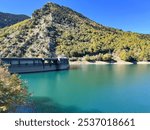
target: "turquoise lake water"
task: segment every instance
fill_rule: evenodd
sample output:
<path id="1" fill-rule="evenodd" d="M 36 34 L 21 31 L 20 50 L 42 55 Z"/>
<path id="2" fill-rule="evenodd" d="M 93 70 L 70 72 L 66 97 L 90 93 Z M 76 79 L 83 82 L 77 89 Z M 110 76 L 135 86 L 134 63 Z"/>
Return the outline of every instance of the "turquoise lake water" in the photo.
<path id="1" fill-rule="evenodd" d="M 144 112 L 142 113 L 150 112 L 150 65 L 82 65 L 80 66 L 71 66 L 71 69 L 66 71 L 57 71 L 41 73 L 26 74 L 22 74 L 21 77 L 24 80 L 28 81 L 29 90 L 32 94 L 33 103 L 34 111 L 37 112 L 57 112 L 93 112 L 112 113 L 125 112 L 129 113 Z"/>

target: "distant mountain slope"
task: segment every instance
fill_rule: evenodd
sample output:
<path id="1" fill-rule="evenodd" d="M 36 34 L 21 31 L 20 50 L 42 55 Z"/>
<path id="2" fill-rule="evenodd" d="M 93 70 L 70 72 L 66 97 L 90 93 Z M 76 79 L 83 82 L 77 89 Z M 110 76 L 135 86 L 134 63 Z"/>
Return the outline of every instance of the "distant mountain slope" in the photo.
<path id="1" fill-rule="evenodd" d="M 89 55 L 92 59 L 101 60 L 111 60 L 111 55 L 115 57 L 119 57 L 123 60 L 130 61 L 146 61 L 150 60 L 150 35 L 138 34 L 139 33 L 126 32 L 113 28 L 103 26 L 70 9 L 69 8 L 52 3 L 48 3 L 42 7 L 44 8 L 37 10 L 33 13 L 32 18 L 16 24 L 9 27 L 4 28 L 0 30 L 0 56 L 3 57 L 45 57 L 57 55 L 61 55 L 63 54 L 69 57 L 83 57 L 90 58 L 86 55 Z"/>
<path id="2" fill-rule="evenodd" d="M 18 15 L 7 13 L 0 12 L 0 28 L 1 28 L 12 25 L 19 22 L 29 18 L 31 18 L 25 15 Z"/>

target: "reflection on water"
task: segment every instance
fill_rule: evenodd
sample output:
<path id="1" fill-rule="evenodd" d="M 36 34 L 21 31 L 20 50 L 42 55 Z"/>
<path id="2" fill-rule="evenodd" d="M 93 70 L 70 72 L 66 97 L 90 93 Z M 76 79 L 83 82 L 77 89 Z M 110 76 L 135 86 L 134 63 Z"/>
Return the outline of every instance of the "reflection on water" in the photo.
<path id="1" fill-rule="evenodd" d="M 33 101 L 35 108 L 35 112 L 150 112 L 150 100 L 149 102 L 150 94 L 150 79 L 149 81 L 150 73 L 150 65 L 83 65 L 77 66 L 73 65 L 69 71 L 60 71 L 43 73 L 27 74 L 21 75 L 22 79 L 28 80 L 29 91 L 33 94 Z"/>

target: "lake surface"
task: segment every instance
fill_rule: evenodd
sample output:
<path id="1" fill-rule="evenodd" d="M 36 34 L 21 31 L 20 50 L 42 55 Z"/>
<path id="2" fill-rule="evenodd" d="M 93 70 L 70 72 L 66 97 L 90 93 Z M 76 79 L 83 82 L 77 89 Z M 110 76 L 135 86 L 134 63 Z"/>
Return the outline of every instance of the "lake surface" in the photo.
<path id="1" fill-rule="evenodd" d="M 32 94 L 33 104 L 35 112 L 89 112 L 116 113 L 125 112 L 129 113 L 144 112 L 142 113 L 150 112 L 150 65 L 81 65 L 77 66 L 71 66 L 71 69 L 67 71 L 56 71 L 43 73 L 23 74 L 21 76 L 22 79 L 28 81 L 29 90 Z"/>

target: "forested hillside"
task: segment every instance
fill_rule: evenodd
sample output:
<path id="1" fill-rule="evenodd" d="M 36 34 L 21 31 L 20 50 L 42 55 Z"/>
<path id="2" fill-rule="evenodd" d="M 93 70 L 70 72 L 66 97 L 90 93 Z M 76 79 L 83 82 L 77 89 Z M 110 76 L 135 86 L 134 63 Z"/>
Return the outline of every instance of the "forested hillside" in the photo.
<path id="1" fill-rule="evenodd" d="M 46 57 L 58 55 L 64 55 L 70 57 L 84 57 L 88 60 L 98 60 L 109 61 L 114 58 L 114 56 L 120 57 L 122 60 L 129 61 L 150 61 L 150 35 L 129 32 L 125 32 L 114 28 L 106 27 L 91 20 L 87 18 L 81 14 L 74 11 L 66 7 L 62 6 L 52 3 L 48 3 L 42 7 L 44 8 L 37 10 L 33 13 L 32 18 L 16 24 L 9 27 L 4 28 L 0 30 L 0 56 L 3 57 Z"/>

